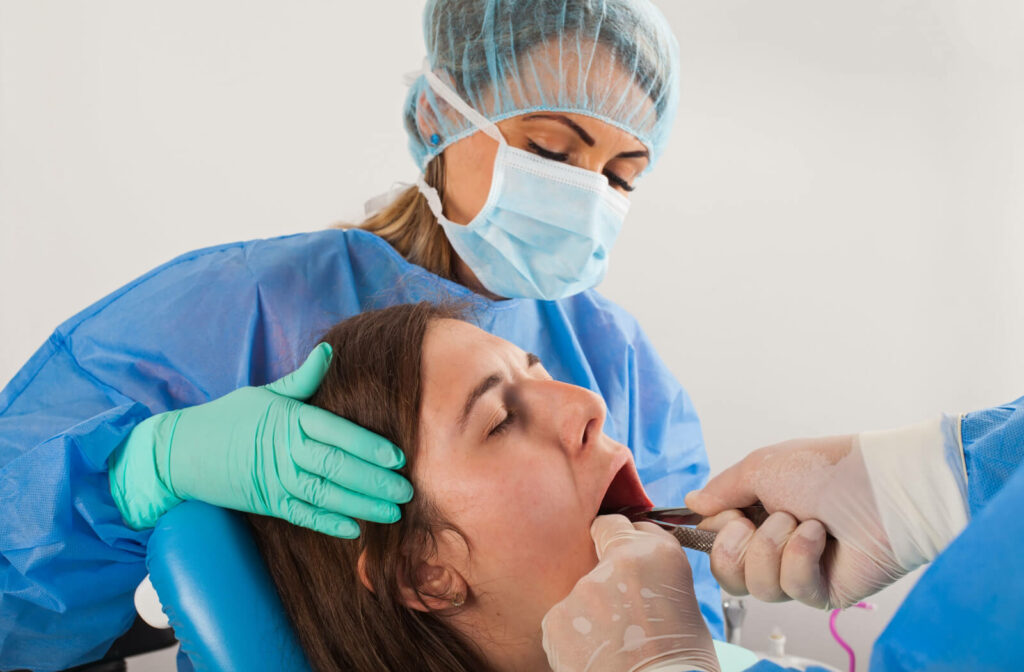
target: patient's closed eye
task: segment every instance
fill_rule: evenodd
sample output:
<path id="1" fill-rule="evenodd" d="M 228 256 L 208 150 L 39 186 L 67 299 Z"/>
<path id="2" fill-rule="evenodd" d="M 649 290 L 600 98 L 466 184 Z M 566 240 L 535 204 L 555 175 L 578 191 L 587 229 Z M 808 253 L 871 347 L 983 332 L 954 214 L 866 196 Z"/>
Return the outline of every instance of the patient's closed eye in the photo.
<path id="1" fill-rule="evenodd" d="M 507 409 L 505 418 L 492 429 L 488 434 L 489 437 L 503 434 L 507 431 L 516 420 L 519 414 L 513 409 Z"/>

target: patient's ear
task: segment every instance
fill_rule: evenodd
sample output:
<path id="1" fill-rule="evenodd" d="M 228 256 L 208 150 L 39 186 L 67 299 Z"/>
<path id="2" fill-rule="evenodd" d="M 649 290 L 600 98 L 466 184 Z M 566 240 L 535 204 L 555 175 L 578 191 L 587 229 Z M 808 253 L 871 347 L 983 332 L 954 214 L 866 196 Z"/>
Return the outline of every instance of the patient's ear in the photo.
<path id="1" fill-rule="evenodd" d="M 364 548 L 360 553 L 357 562 L 357 570 L 360 581 L 368 591 L 375 594 L 376 592 L 368 576 L 365 565 L 366 561 L 366 551 Z"/>
<path id="2" fill-rule="evenodd" d="M 421 611 L 431 611 L 442 610 L 460 606 L 467 600 L 468 584 L 462 575 L 453 567 L 435 557 L 430 560 L 422 560 L 413 570 L 412 577 L 416 585 L 411 585 L 404 576 L 397 576 L 402 603 L 408 608 Z M 357 570 L 361 583 L 371 592 L 376 592 L 368 576 L 366 568 L 366 550 L 360 553 L 357 563 Z"/>
<path id="3" fill-rule="evenodd" d="M 416 584 L 415 586 L 408 585 L 404 577 L 399 576 L 399 586 L 404 604 L 411 609 L 422 611 L 435 611 L 460 607 L 467 601 L 468 585 L 464 577 L 452 566 L 434 557 L 430 560 L 422 560 L 413 570 L 412 577 Z"/>

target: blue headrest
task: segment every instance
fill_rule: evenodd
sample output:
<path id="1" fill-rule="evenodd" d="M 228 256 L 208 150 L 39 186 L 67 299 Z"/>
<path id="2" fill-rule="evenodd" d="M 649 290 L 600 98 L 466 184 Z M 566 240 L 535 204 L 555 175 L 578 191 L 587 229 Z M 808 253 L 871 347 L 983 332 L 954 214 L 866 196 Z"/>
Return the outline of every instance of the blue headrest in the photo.
<path id="1" fill-rule="evenodd" d="M 242 515 L 203 503 L 189 501 L 178 505 L 160 519 L 149 540 L 146 564 L 154 587 L 185 654 L 196 671 L 250 672 L 292 670 L 305 672 L 310 670 L 246 523 Z"/>

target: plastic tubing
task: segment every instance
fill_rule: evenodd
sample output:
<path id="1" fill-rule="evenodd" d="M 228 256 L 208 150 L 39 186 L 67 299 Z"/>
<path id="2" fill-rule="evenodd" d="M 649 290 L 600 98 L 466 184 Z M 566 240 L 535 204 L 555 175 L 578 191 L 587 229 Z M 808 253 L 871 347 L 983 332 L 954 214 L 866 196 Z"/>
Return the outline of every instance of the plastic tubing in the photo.
<path id="1" fill-rule="evenodd" d="M 849 672 L 856 672 L 856 658 L 855 653 L 852 648 L 840 635 L 837 628 L 837 619 L 839 615 L 843 610 L 841 609 L 835 609 L 831 611 L 830 620 L 830 631 L 833 637 L 842 648 L 847 652 L 849 660 L 849 664 L 848 668 Z M 864 609 L 875 609 L 874 605 L 866 602 L 859 602 L 851 606 Z"/>

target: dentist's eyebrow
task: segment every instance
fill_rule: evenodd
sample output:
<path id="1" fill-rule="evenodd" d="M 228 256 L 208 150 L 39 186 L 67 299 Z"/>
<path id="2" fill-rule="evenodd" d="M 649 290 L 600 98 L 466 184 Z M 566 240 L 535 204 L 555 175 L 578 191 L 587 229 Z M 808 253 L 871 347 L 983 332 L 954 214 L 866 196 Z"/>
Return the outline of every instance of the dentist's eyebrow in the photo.
<path id="1" fill-rule="evenodd" d="M 458 422 L 460 430 L 460 432 L 464 432 L 470 415 L 474 406 L 479 399 L 491 389 L 500 383 L 503 379 L 499 374 L 491 374 L 477 385 L 468 395 Z M 540 363 L 539 357 L 532 353 L 526 353 L 526 366 L 529 368 Z"/>
<path id="2" fill-rule="evenodd" d="M 567 117 L 562 115 L 542 114 L 533 114 L 524 117 L 524 120 L 541 119 L 545 119 L 557 121 L 566 125 L 576 132 L 583 141 L 589 146 L 595 146 L 595 139 L 584 129 Z"/>
<path id="3" fill-rule="evenodd" d="M 545 119 L 557 121 L 566 125 L 573 129 L 588 146 L 595 146 L 595 139 L 584 129 L 567 117 L 562 115 L 542 114 L 533 114 L 524 117 L 524 120 L 541 119 Z M 624 152 L 617 154 L 616 158 L 649 158 L 649 153 L 647 149 Z"/>
<path id="4" fill-rule="evenodd" d="M 639 150 L 633 151 L 623 152 L 617 155 L 616 154 L 616 158 L 649 158 L 649 153 L 647 149 L 643 150 Z"/>

